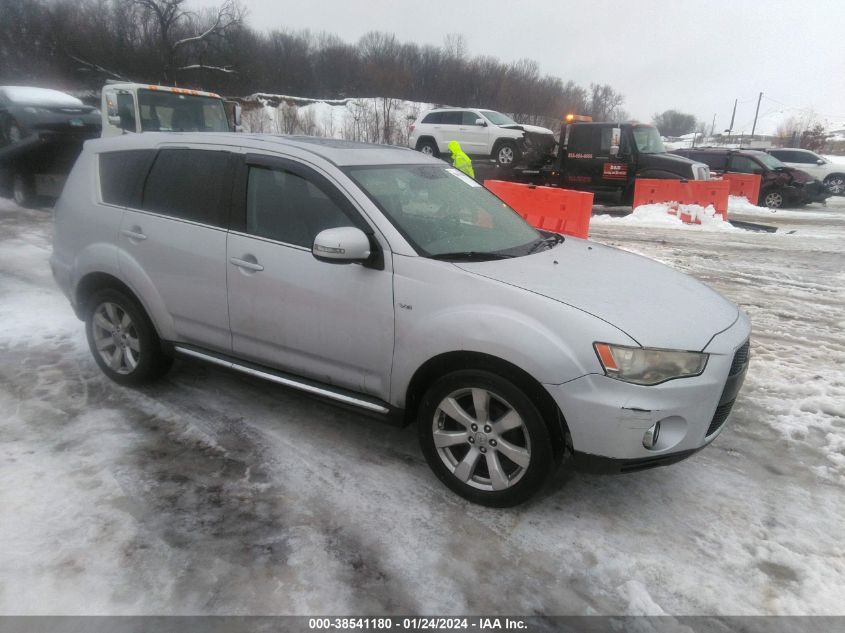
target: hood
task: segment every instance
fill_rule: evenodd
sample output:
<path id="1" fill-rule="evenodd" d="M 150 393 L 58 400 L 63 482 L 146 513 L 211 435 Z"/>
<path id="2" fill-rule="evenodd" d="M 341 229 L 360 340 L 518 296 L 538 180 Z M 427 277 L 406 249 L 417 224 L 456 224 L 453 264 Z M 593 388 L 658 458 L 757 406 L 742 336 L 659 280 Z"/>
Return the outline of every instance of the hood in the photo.
<path id="1" fill-rule="evenodd" d="M 803 170 L 791 167 L 785 167 L 780 170 L 786 172 L 790 175 L 794 182 L 801 184 L 805 184 L 814 181 L 815 177 L 804 171 Z"/>
<path id="2" fill-rule="evenodd" d="M 650 259 L 588 241 L 567 237 L 565 242 L 548 251 L 524 257 L 483 262 L 461 262 L 455 264 L 463 270 L 536 293 L 587 312 L 619 328 L 643 346 L 696 351 L 704 349 L 714 335 L 730 327 L 739 316 L 738 308 L 715 291 L 691 277 Z"/>
<path id="3" fill-rule="evenodd" d="M 500 127 L 508 129 L 522 130 L 526 132 L 537 134 L 554 135 L 553 131 L 549 129 L 537 126 L 524 124 L 509 124 L 498 126 Z"/>

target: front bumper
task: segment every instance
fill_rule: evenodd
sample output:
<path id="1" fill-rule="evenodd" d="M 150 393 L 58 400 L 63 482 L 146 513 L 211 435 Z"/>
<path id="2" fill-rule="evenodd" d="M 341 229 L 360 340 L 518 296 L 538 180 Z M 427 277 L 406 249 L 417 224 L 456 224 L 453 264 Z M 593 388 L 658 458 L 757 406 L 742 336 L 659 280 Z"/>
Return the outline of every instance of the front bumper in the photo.
<path id="1" fill-rule="evenodd" d="M 557 403 L 566 421 L 572 440 L 575 467 L 592 472 L 628 472 L 677 462 L 693 454 L 713 441 L 722 430 L 745 377 L 749 360 L 743 348 L 750 336 L 750 324 L 745 314 L 741 313 L 736 323 L 712 339 L 704 351 L 710 354 L 706 369 L 701 376 L 674 380 L 656 386 L 641 386 L 623 382 L 600 374 L 591 374 L 560 385 L 544 385 Z M 643 434 L 658 421 L 662 424 L 657 444 L 649 450 L 643 446 Z"/>

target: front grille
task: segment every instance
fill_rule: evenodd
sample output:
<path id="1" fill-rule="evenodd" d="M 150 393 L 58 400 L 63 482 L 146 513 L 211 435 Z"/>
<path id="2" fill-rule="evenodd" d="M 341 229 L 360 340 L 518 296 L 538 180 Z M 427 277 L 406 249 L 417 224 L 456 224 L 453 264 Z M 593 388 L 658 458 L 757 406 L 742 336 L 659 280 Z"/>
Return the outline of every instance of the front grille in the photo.
<path id="1" fill-rule="evenodd" d="M 713 417 L 705 435 L 709 436 L 716 432 L 724 423 L 728 417 L 734 404 L 735 400 L 728 401 L 730 402 L 719 405 L 716 409 Z"/>
<path id="2" fill-rule="evenodd" d="M 729 373 L 729 376 L 733 376 L 741 372 L 745 367 L 748 361 L 750 353 L 750 342 L 746 341 L 735 353 Z"/>

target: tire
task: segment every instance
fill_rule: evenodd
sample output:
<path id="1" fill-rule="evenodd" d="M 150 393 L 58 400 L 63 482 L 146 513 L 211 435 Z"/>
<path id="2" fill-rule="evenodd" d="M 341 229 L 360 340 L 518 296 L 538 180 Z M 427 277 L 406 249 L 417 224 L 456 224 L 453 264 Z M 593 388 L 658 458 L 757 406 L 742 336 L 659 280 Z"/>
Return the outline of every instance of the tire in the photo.
<path id="1" fill-rule="evenodd" d="M 122 291 L 110 288 L 98 291 L 87 300 L 85 311 L 86 333 L 90 349 L 100 369 L 112 380 L 122 385 L 139 385 L 154 381 L 164 375 L 172 364 L 172 358 L 162 351 L 161 342 L 149 318 L 136 299 Z"/>
<path id="2" fill-rule="evenodd" d="M 436 143 L 432 140 L 428 139 L 422 139 L 417 143 L 416 150 L 426 155 L 431 156 L 436 158 L 439 157 L 439 150 Z"/>
<path id="3" fill-rule="evenodd" d="M 490 507 L 509 507 L 525 502 L 543 486 L 550 476 L 554 463 L 554 453 L 548 428 L 538 409 L 521 389 L 504 377 L 482 370 L 460 370 L 446 375 L 435 382 L 424 395 L 419 408 L 417 421 L 420 445 L 430 467 L 438 478 L 455 493 L 473 502 Z M 488 413 L 476 412 L 476 401 L 482 410 L 485 405 Z"/>
<path id="4" fill-rule="evenodd" d="M 16 172 L 12 178 L 12 196 L 16 204 L 19 206 L 27 208 L 35 206 L 36 198 L 33 181 L 32 177 L 28 174 L 21 172 Z"/>
<path id="5" fill-rule="evenodd" d="M 494 157 L 498 165 L 505 167 L 511 167 L 520 160 L 520 153 L 516 144 L 511 141 L 503 141 L 497 145 L 494 151 Z"/>
<path id="6" fill-rule="evenodd" d="M 841 174 L 831 174 L 824 179 L 823 183 L 829 193 L 836 195 L 845 195 L 845 175 Z"/>
<path id="7" fill-rule="evenodd" d="M 759 202 L 759 206 L 764 206 L 773 209 L 778 209 L 783 207 L 785 203 L 785 198 L 782 191 L 778 190 L 769 190 L 761 193 Z"/>

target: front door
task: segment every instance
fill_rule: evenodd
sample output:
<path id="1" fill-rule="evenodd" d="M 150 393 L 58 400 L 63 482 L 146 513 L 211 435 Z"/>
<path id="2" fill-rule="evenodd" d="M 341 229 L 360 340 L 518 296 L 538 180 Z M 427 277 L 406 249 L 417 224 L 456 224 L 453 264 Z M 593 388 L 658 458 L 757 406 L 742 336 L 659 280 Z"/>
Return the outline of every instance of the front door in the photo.
<path id="1" fill-rule="evenodd" d="M 227 273 L 232 339 L 234 354 L 276 369 L 388 400 L 394 331 L 392 268 L 388 252 L 380 266 L 325 263 L 314 258 L 310 250 L 315 236 L 324 229 L 342 226 L 356 226 L 372 234 L 372 229 L 360 216 L 350 201 L 323 175 L 297 161 L 256 156 L 246 157 L 241 173 L 242 207 L 235 215 L 227 246 Z"/>

